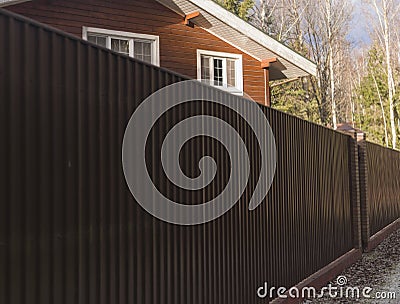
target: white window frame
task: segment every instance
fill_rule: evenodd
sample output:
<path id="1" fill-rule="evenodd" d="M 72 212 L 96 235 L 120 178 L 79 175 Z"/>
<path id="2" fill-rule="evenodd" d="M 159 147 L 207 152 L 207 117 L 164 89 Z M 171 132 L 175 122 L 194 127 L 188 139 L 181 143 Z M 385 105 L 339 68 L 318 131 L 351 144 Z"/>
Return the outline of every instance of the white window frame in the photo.
<path id="1" fill-rule="evenodd" d="M 243 96 L 244 92 L 243 91 L 243 63 L 242 54 L 237 54 L 204 50 L 203 50 L 197 49 L 197 79 L 201 82 L 201 56 L 203 55 L 217 58 L 223 60 L 223 86 L 214 86 L 216 87 L 234 94 L 237 95 Z M 226 59 L 235 59 L 235 88 L 228 87 L 227 82 L 227 70 Z M 213 69 L 210 69 L 210 78 L 213 79 Z"/>
<path id="2" fill-rule="evenodd" d="M 133 44 L 134 40 L 148 40 L 152 41 L 152 64 L 160 67 L 159 44 L 159 36 L 154 35 L 142 34 L 120 31 L 110 30 L 101 28 L 87 27 L 83 26 L 82 33 L 83 40 L 87 40 L 88 33 L 97 34 L 107 36 L 107 48 L 111 49 L 111 38 L 129 40 L 129 56 L 134 58 Z"/>

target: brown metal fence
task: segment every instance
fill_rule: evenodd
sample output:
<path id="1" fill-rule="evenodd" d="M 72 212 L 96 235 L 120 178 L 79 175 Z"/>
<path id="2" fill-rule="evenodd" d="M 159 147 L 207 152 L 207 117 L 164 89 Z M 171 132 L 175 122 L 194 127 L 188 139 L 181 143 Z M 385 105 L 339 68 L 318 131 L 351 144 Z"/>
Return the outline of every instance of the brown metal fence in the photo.
<path id="1" fill-rule="evenodd" d="M 370 236 L 375 234 L 399 218 L 400 218 L 400 176 L 399 172 L 400 168 L 400 152 L 383 147 L 373 143 L 367 142 L 366 147 L 368 172 L 367 173 L 367 198 L 369 217 Z"/>
<path id="2" fill-rule="evenodd" d="M 352 233 L 349 166 L 349 137 L 268 108 L 262 108 L 269 120 L 276 139 L 278 161 L 275 179 L 266 199 L 255 211 L 248 211 L 248 201 L 258 177 L 259 161 L 255 141 L 245 124 L 224 107 L 214 108 L 200 102 L 173 111 L 155 127 L 152 147 L 157 148 L 170 124 L 196 113 L 212 113 L 233 124 L 244 139 L 249 150 L 253 169 L 247 189 L 241 199 L 229 212 L 212 222 L 195 226 L 181 226 L 165 223 L 151 216 L 135 202 L 124 180 L 121 161 L 121 143 L 129 117 L 146 96 L 165 85 L 185 79 L 173 73 L 94 46 L 71 36 L 0 10 L 0 303 L 96 303 L 266 303 L 257 298 L 256 291 L 265 281 L 271 286 L 292 286 L 352 249 Z M 215 156 L 225 181 L 224 153 L 215 142 L 205 139 L 189 146 L 188 151 L 201 151 Z M 150 153 L 156 183 L 170 191 L 158 173 L 159 154 Z M 228 98 L 248 103 L 242 98 L 209 88 L 217 98 Z M 224 182 L 218 182 L 201 195 L 214 197 Z M 196 155 L 184 159 L 189 169 L 197 164 Z"/>

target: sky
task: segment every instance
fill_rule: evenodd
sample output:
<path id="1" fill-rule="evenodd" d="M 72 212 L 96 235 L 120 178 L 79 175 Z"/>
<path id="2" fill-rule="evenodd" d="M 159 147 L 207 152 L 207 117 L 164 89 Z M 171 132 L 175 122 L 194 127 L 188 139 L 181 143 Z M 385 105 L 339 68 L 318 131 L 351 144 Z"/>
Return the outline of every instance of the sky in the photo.
<path id="1" fill-rule="evenodd" d="M 368 31 L 368 25 L 363 12 L 363 7 L 362 0 L 351 0 L 354 7 L 353 18 L 351 25 L 351 29 L 347 39 L 353 43 L 354 47 L 361 46 L 369 45 L 371 42 Z M 256 3 L 259 3 L 259 0 L 256 0 Z"/>
<path id="2" fill-rule="evenodd" d="M 366 20 L 362 11 L 362 5 L 361 0 L 352 0 L 352 2 L 354 6 L 354 12 L 353 19 L 351 23 L 351 29 L 350 33 L 348 37 L 350 41 L 354 43 L 356 46 L 368 44 L 371 42 L 369 36 L 367 24 Z"/>

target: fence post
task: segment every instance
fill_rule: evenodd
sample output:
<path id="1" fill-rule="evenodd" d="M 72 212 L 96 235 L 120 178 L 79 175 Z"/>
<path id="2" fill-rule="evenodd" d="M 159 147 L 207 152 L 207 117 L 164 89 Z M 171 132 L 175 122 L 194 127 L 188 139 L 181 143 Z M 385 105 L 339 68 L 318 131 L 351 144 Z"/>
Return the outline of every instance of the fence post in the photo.
<path id="1" fill-rule="evenodd" d="M 351 202 L 352 222 L 353 242 L 354 248 L 358 249 L 362 249 L 362 217 L 360 205 L 360 176 L 358 155 L 357 132 L 345 132 L 351 136 L 349 139 L 350 167 L 350 180 Z"/>
<path id="2" fill-rule="evenodd" d="M 363 175 L 365 166 L 363 164 L 363 168 L 360 168 L 359 156 L 360 152 L 360 148 L 359 144 L 362 139 L 365 140 L 365 134 L 360 130 L 354 128 L 348 124 L 339 124 L 338 130 L 350 136 L 349 139 L 349 168 L 350 190 L 351 207 L 352 227 L 352 231 L 353 245 L 355 249 L 363 249 L 363 223 L 364 219 L 361 204 L 361 197 L 365 187 Z"/>
<path id="3" fill-rule="evenodd" d="M 368 202 L 367 181 L 368 171 L 367 160 L 366 137 L 365 133 L 359 132 L 357 134 L 358 156 L 359 167 L 360 177 L 360 199 L 361 221 L 361 232 L 363 248 L 367 248 L 370 236 L 369 208 Z"/>

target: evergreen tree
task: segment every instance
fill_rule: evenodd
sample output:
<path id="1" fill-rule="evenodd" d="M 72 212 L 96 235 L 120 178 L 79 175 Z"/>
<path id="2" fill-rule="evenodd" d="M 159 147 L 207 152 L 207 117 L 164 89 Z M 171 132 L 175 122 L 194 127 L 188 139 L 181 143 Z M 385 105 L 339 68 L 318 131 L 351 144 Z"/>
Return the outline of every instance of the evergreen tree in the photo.
<path id="1" fill-rule="evenodd" d="M 251 11 L 251 10 L 254 6 L 254 0 L 217 0 L 217 2 L 228 10 L 235 14 L 246 21 L 249 20 L 249 15 Z"/>
<path id="2" fill-rule="evenodd" d="M 357 91 L 356 103 L 359 107 L 356 117 L 357 126 L 367 133 L 368 139 L 379 144 L 386 145 L 392 141 L 388 123 L 390 118 L 389 115 L 390 112 L 388 100 L 388 88 L 387 75 L 385 71 L 385 57 L 383 50 L 377 44 L 373 44 L 368 52 L 367 63 L 367 73 L 363 78 Z M 398 93 L 394 96 L 398 101 Z"/>

